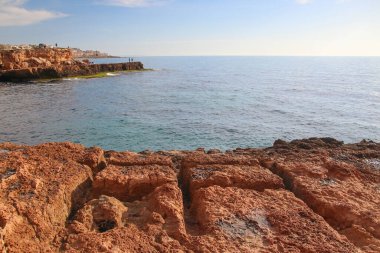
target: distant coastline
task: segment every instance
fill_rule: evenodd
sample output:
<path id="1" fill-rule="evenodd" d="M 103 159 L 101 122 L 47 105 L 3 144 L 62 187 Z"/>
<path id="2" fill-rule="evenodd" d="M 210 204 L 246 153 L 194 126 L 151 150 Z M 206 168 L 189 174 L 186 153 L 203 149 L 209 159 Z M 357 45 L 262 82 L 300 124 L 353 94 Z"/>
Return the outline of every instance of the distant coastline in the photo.
<path id="1" fill-rule="evenodd" d="M 122 58 L 118 56 L 109 55 L 108 53 L 101 52 L 96 50 L 83 50 L 76 48 L 72 48 L 71 51 L 72 51 L 72 55 L 74 59 L 78 59 L 97 58 Z"/>
<path id="2" fill-rule="evenodd" d="M 20 82 L 43 79 L 56 79 L 70 77 L 94 77 L 107 76 L 106 72 L 139 71 L 144 70 L 144 65 L 140 62 L 135 62 L 131 58 L 129 62 L 119 63 L 95 64 L 88 59 L 95 58 L 121 58 L 117 56 L 113 56 L 93 50 L 85 50 L 65 48 L 50 46 L 42 43 L 38 45 L 24 45 L 20 46 L 14 45 L 3 45 L 0 49 L 0 81 L 11 82 Z"/>
<path id="3" fill-rule="evenodd" d="M 91 55 L 93 56 L 81 57 L 75 57 L 73 58 L 79 60 L 90 59 L 88 58 L 93 59 L 101 59 L 116 58 L 124 58 L 126 57 L 116 56 L 99 56 Z"/>

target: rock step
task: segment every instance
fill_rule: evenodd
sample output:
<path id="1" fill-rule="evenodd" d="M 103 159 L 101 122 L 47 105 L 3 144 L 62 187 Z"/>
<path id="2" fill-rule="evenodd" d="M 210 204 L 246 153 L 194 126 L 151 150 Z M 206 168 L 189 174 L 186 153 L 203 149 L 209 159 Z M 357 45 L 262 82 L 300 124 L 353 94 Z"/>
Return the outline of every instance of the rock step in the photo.
<path id="1" fill-rule="evenodd" d="M 85 64 L 78 62 L 73 63 L 64 65 L 57 65 L 46 67 L 34 67 L 18 69 L 10 70 L 0 70 L 0 82 L 20 82 L 33 80 L 40 79 L 53 79 L 71 77 L 97 75 L 95 74 L 106 72 L 113 72 L 133 70 L 143 70 L 144 68 L 142 62 L 121 63 L 99 64 Z"/>
<path id="2" fill-rule="evenodd" d="M 99 148 L 86 148 L 81 145 L 68 143 L 52 143 L 33 146 L 22 146 L 9 143 L 0 144 L 0 187 L 0 250 L 11 252 L 40 251 L 94 252 L 103 251 L 157 252 L 350 252 L 378 252 L 378 215 L 380 172 L 378 166 L 380 145 L 375 143 L 362 143 L 347 145 L 328 139 L 311 139 L 288 143 L 279 141 L 272 147 L 264 150 L 252 149 L 238 149 L 229 153 L 196 151 L 143 152 L 143 153 L 104 151 Z"/>

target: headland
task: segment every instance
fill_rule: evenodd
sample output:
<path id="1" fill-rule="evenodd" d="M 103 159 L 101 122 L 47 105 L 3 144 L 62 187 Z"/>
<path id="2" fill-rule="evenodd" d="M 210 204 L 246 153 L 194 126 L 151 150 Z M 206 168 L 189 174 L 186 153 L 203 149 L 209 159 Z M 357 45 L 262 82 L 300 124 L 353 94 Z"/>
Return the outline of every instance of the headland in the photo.
<path id="1" fill-rule="evenodd" d="M 93 76 L 97 77 L 101 73 L 127 71 L 137 71 L 144 70 L 144 65 L 140 62 L 113 63 L 105 64 L 94 64 L 87 59 L 76 59 L 74 56 L 73 50 L 68 48 L 48 47 L 42 44 L 42 45 L 29 48 L 13 48 L 0 50 L 0 81 L 9 82 L 20 82 L 41 79 L 54 79 L 70 77 Z"/>
<path id="2" fill-rule="evenodd" d="M 88 148 L 74 143 L 50 143 L 33 146 L 28 146 L 5 143 L 0 144 L 0 252 L 348 252 L 380 252 L 380 144 L 368 141 L 352 144 L 346 144 L 331 138 L 312 138 L 288 142 L 277 140 L 272 147 L 261 149 L 239 149 L 224 152 L 213 150 L 142 152 L 138 153 L 109 151 L 96 147 Z"/>

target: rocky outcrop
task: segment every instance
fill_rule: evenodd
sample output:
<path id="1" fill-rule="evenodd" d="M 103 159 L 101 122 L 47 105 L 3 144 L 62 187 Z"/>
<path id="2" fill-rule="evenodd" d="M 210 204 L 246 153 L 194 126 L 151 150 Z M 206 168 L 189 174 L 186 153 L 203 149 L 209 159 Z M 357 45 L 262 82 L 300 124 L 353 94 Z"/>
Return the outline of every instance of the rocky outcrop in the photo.
<path id="1" fill-rule="evenodd" d="M 110 72 L 132 70 L 142 70 L 144 65 L 140 62 L 119 63 L 111 64 L 92 64 L 87 60 L 79 61 L 74 59 L 71 49 L 53 48 L 37 48 L 35 49 L 5 50 L 0 51 L 0 81 L 13 82 L 18 82 L 39 79 L 50 79 L 67 77 L 93 75 L 102 72 Z"/>
<path id="2" fill-rule="evenodd" d="M 42 68 L 45 67 L 49 67 L 57 65 L 71 64 L 73 60 L 73 56 L 70 49 L 58 48 L 37 48 L 33 49 L 7 50 L 0 50 L 0 70 L 13 70 L 29 68 L 38 67 Z"/>
<path id="3" fill-rule="evenodd" d="M 272 158 L 272 162 L 266 164 L 269 169 L 283 178 L 288 189 L 309 206 L 315 212 L 320 215 L 335 229 L 341 234 L 347 237 L 352 243 L 368 252 L 380 252 L 380 201 L 379 197 L 380 189 L 380 145 L 369 142 L 364 142 L 354 145 L 344 145 L 332 141 L 320 146 L 321 140 L 315 139 L 310 141 L 296 142 L 284 145 L 275 146 Z M 289 151 L 297 149 L 297 153 Z M 330 146 L 335 146 L 335 148 L 326 148 Z M 302 155 L 302 160 L 298 159 Z"/>
<path id="4" fill-rule="evenodd" d="M 265 149 L 239 149 L 224 153 L 214 150 L 207 153 L 201 149 L 194 151 L 168 151 L 139 153 L 107 151 L 97 148 L 86 148 L 79 144 L 63 143 L 52 143 L 33 146 L 21 146 L 9 143 L 0 144 L 0 251 L 5 252 L 379 252 L 380 158 L 380 144 L 369 142 L 345 145 L 333 139 L 296 140 L 292 142 L 276 141 L 275 146 Z"/>
<path id="5" fill-rule="evenodd" d="M 105 64 L 86 64 L 78 62 L 79 63 L 68 65 L 56 66 L 44 68 L 39 67 L 33 68 L 22 69 L 5 71 L 0 71 L 0 81 L 11 82 L 19 82 L 32 80 L 39 79 L 53 79 L 69 77 L 89 76 L 104 72 L 113 72 L 133 70 L 144 70 L 142 62 L 125 63 Z"/>

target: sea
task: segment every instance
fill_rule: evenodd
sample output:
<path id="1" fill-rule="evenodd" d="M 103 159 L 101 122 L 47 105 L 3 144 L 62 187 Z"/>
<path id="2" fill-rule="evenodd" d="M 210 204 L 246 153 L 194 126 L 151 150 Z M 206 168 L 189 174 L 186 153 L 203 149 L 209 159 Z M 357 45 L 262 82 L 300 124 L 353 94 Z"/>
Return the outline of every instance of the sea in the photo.
<path id="1" fill-rule="evenodd" d="M 134 61 L 140 61 L 152 71 L 111 74 L 107 78 L 85 79 L 68 79 L 56 81 L 12 84 L 0 82 L 0 142 L 13 142 L 23 144 L 70 141 L 88 146 L 99 146 L 108 150 L 129 150 L 133 151 L 154 150 L 192 150 L 200 147 L 226 150 L 239 148 L 271 146 L 276 139 L 290 140 L 314 137 L 332 137 L 347 143 L 358 142 L 364 139 L 380 142 L 380 57 L 135 57 Z M 93 59 L 96 63 L 125 62 L 128 58 L 112 59 Z"/>

